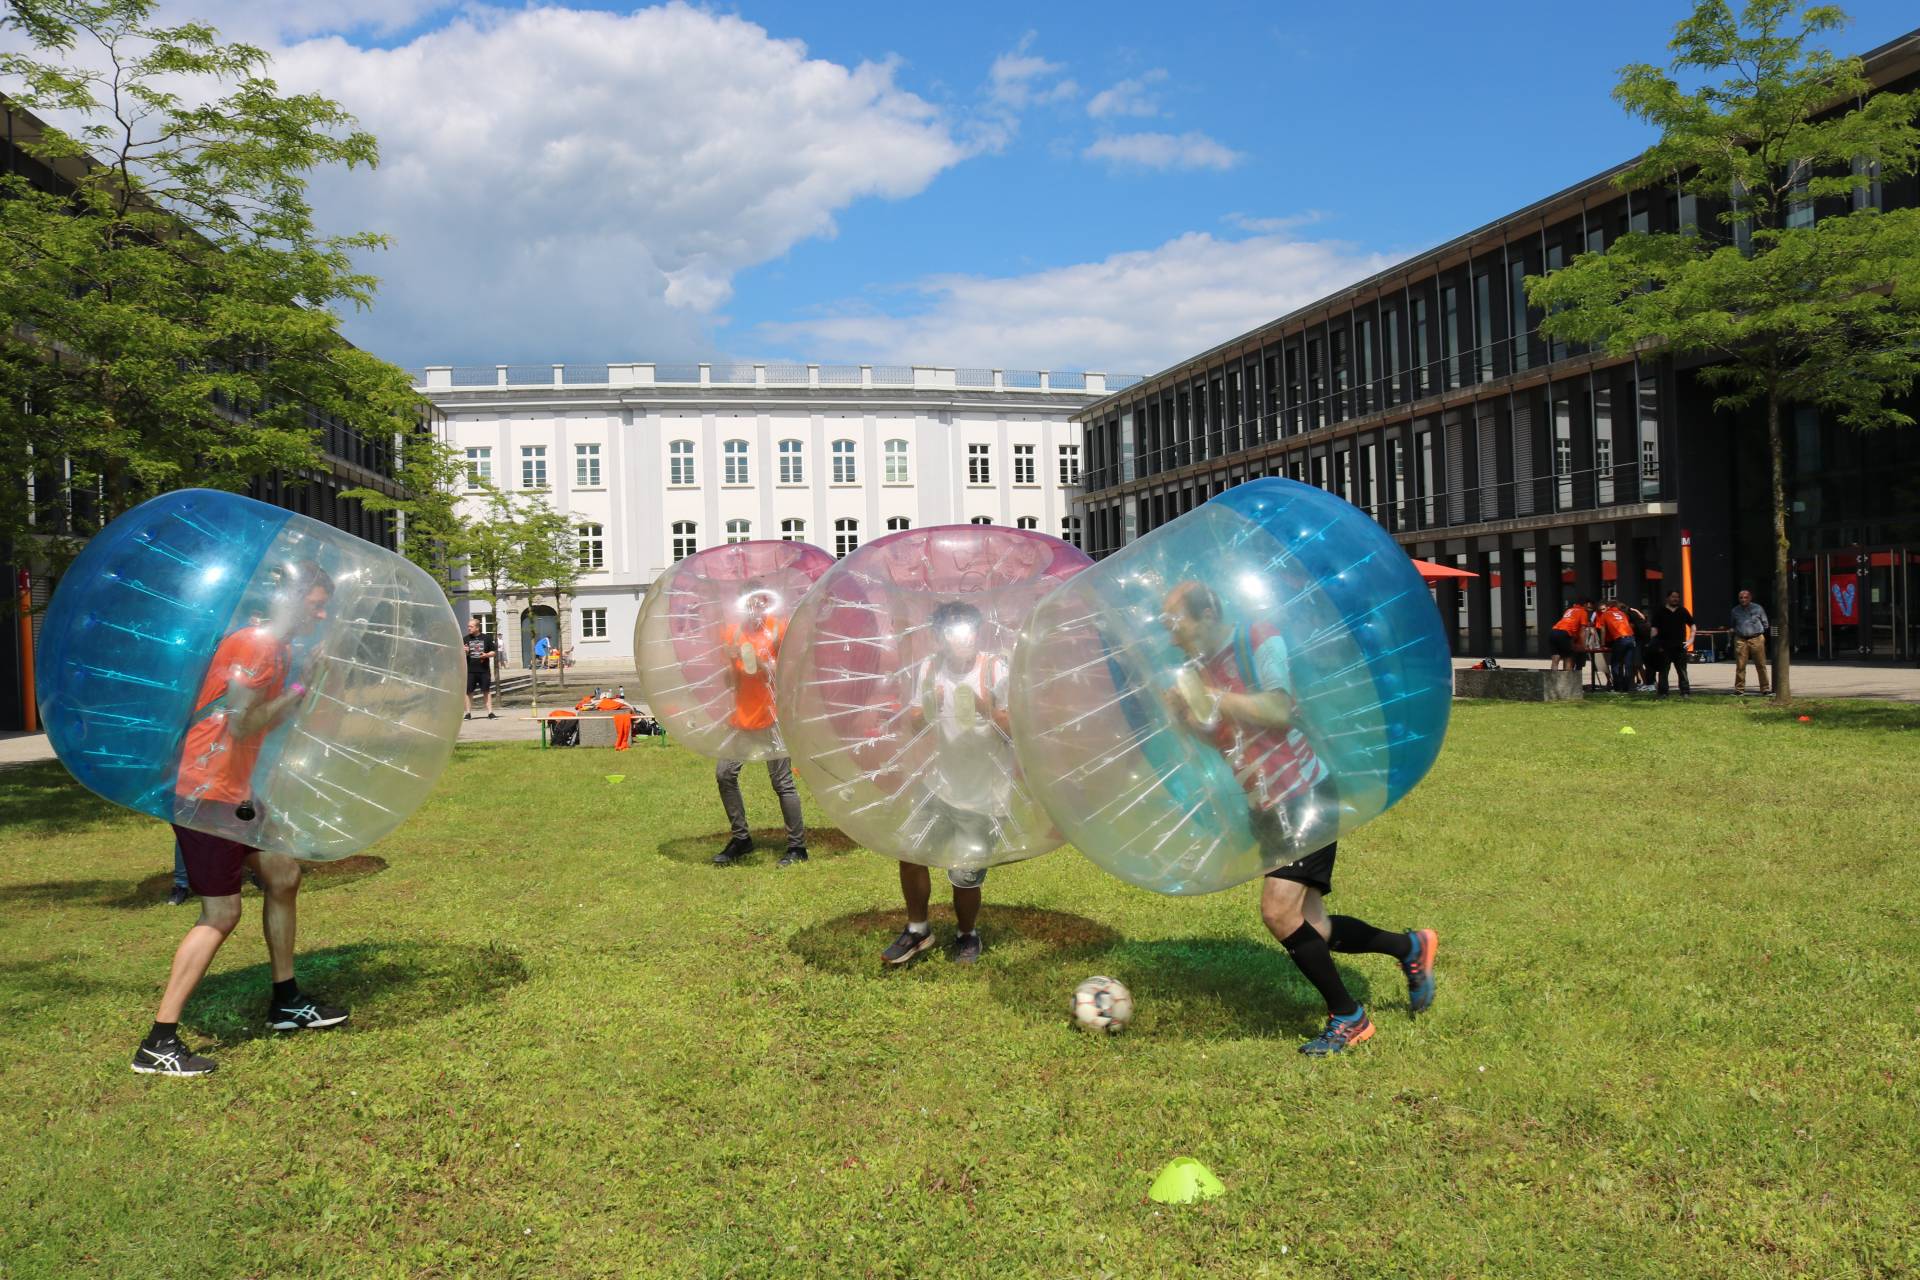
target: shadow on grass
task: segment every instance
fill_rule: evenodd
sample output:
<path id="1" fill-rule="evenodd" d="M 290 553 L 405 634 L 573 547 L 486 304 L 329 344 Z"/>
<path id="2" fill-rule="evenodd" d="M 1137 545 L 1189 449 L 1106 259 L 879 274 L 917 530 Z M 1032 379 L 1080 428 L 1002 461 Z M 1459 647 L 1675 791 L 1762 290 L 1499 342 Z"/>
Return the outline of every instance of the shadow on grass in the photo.
<path id="1" fill-rule="evenodd" d="M 1046 909 L 990 903 L 983 908 L 980 924 L 987 951 L 978 967 L 950 965 L 937 948 L 904 973 L 884 970 L 879 953 L 900 933 L 903 915 L 897 906 L 850 913 L 801 930 L 790 940 L 789 949 L 809 965 L 827 972 L 885 980 L 941 978 L 972 981 L 976 975 L 1014 965 L 1060 966 L 1075 958 L 1101 955 L 1120 941 L 1116 931 L 1080 916 Z M 954 922 L 950 904 L 936 902 L 930 911 L 935 934 L 943 943 L 953 936 Z"/>
<path id="2" fill-rule="evenodd" d="M 722 831 L 715 833 L 664 841 L 655 848 L 657 853 L 674 861 L 689 864 L 711 864 L 712 859 L 730 840 L 730 832 Z M 838 858 L 861 847 L 835 827 L 809 827 L 807 834 L 807 846 L 810 859 Z M 740 865 L 773 864 L 785 850 L 787 837 L 784 828 L 762 828 L 751 831 L 756 848 Z"/>
<path id="3" fill-rule="evenodd" d="M 1796 700 L 1784 707 L 1756 700 L 1748 709 L 1753 719 L 1761 722 L 1788 724 L 1798 728 L 1826 731 L 1920 732 L 1920 706 L 1879 702 L 1809 701 Z M 1799 718 L 1802 714 L 1810 718 L 1805 725 L 1800 725 Z"/>
<path id="4" fill-rule="evenodd" d="M 125 819 L 129 812 L 97 796 L 80 785 L 57 761 L 41 761 L 0 767 L 0 830 L 71 834 L 92 826 L 109 824 Z"/>
<path id="5" fill-rule="evenodd" d="M 351 944 L 298 955 L 296 973 L 304 993 L 352 1009 L 351 1027 L 379 1029 L 409 1025 L 492 1000 L 531 977 L 519 954 L 495 943 L 487 946 L 399 942 Z M 188 1004 L 185 1021 L 195 1032 L 229 1045 L 266 1036 L 265 1016 L 270 984 L 269 967 L 264 963 L 207 977 Z"/>
<path id="6" fill-rule="evenodd" d="M 1170 1039 L 1303 1038 L 1319 1030 L 1325 1019 L 1325 1003 L 1278 945 L 1245 939 L 1186 938 L 1149 941 L 1115 940 L 1110 946 L 1069 956 L 1022 958 L 987 966 L 992 998 L 1040 1019 L 1066 1021 L 1073 989 L 1085 978 L 1099 974 L 1119 979 L 1133 994 L 1136 1015 L 1128 1034 Z M 1371 991 L 1364 972 L 1341 964 L 1341 975 L 1354 999 L 1371 1005 Z"/>
<path id="7" fill-rule="evenodd" d="M 0 1015 L 11 1017 L 32 1011 L 49 1004 L 69 1002 L 104 988 L 107 984 L 88 977 L 70 967 L 66 959 L 0 961 Z"/>
<path id="8" fill-rule="evenodd" d="M 165 902 L 172 889 L 172 873 L 169 868 L 130 885 L 126 880 L 83 879 L 0 886 L 0 906 L 85 904 L 124 909 L 145 908 Z M 373 855 L 356 855 L 341 860 L 303 863 L 302 894 L 317 892 L 362 880 L 388 868 L 386 859 Z M 260 898 L 260 890 L 249 880 L 243 884 L 242 898 Z"/>

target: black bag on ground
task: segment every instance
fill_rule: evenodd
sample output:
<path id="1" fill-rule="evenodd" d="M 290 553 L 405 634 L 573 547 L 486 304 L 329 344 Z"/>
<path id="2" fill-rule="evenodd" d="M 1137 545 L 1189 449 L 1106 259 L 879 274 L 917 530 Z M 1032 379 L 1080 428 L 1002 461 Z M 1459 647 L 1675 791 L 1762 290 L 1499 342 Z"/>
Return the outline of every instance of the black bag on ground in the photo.
<path id="1" fill-rule="evenodd" d="M 580 737 L 580 725 L 578 719 L 563 718 L 550 721 L 549 744 L 555 747 L 575 747 L 579 745 Z"/>

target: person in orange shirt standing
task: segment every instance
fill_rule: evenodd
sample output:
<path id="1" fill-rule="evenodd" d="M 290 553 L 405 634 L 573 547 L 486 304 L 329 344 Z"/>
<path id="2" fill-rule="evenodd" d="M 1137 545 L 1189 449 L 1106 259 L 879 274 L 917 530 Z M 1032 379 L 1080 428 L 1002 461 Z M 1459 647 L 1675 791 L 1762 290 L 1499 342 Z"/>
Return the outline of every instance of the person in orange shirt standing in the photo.
<path id="1" fill-rule="evenodd" d="M 745 614 L 741 622 L 724 627 L 721 644 L 727 657 L 734 702 L 728 721 L 735 729 L 761 733 L 775 726 L 774 672 L 785 631 L 785 621 L 771 615 L 777 599 L 762 583 L 749 583 L 741 603 Z M 738 781 L 743 762 L 723 759 L 716 764 L 716 778 L 722 803 L 730 824 L 730 840 L 712 860 L 715 866 L 734 865 L 755 850 Z M 789 757 L 778 756 L 766 760 L 770 782 L 779 801 L 787 833 L 787 849 L 777 864 L 781 868 L 808 861 L 804 820 Z"/>
<path id="2" fill-rule="evenodd" d="M 331 1027 L 347 1020 L 348 1011 L 302 996 L 294 977 L 296 899 L 302 877 L 298 861 L 283 853 L 259 851 L 247 842 L 269 819 L 254 792 L 253 778 L 263 740 L 294 713 L 308 692 L 302 683 L 288 681 L 290 644 L 325 621 L 334 583 L 316 561 L 303 560 L 282 567 L 267 616 L 227 636 L 216 649 L 201 685 L 176 772 L 174 830 L 191 890 L 201 898 L 202 913 L 178 947 L 152 1030 L 136 1051 L 131 1066 L 137 1074 L 202 1076 L 216 1069 L 213 1061 L 192 1052 L 178 1037 L 177 1028 L 186 1003 L 240 917 L 243 876 L 253 870 L 264 892 L 263 921 L 272 981 L 268 1027 L 282 1031 Z"/>
<path id="3" fill-rule="evenodd" d="M 1549 633 L 1551 652 L 1550 670 L 1578 670 L 1585 662 L 1580 643 L 1582 633 L 1590 624 L 1593 601 L 1589 598 L 1583 598 L 1566 610 Z"/>
<path id="4" fill-rule="evenodd" d="M 1632 619 L 1617 598 L 1608 601 L 1598 615 L 1596 621 L 1608 650 L 1611 688 L 1616 692 L 1632 693 L 1635 686 L 1634 673 L 1637 667 L 1637 647 Z"/>

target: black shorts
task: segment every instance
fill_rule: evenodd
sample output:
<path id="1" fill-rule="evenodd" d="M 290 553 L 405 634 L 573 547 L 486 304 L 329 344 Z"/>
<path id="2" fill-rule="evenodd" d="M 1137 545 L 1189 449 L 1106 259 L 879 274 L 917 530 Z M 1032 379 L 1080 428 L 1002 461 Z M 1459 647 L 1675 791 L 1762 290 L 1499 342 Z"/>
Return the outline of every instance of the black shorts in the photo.
<path id="1" fill-rule="evenodd" d="M 477 664 L 470 663 L 468 669 L 467 693 L 472 694 L 483 694 L 490 692 L 492 681 L 491 663 Z"/>
<path id="2" fill-rule="evenodd" d="M 1571 658 L 1576 654 L 1574 639 L 1570 633 L 1558 629 L 1549 631 L 1549 641 L 1551 652 L 1554 656 Z"/>
<path id="3" fill-rule="evenodd" d="M 1253 831 L 1264 851 L 1271 856 L 1312 840 L 1312 829 L 1315 824 L 1332 824 L 1332 834 L 1338 835 L 1339 792 L 1330 779 L 1290 798 L 1277 809 L 1255 810 L 1250 816 Z M 1305 855 L 1294 859 L 1266 873 L 1268 878 L 1299 882 L 1317 890 L 1324 895 L 1332 893 L 1331 879 L 1337 850 L 1337 838 Z"/>

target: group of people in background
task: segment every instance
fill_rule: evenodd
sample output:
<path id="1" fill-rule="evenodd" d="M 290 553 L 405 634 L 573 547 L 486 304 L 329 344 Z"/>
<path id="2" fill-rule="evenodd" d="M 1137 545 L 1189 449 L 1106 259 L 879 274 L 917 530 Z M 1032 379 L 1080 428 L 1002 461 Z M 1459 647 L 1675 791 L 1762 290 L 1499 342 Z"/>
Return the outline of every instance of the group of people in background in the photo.
<path id="1" fill-rule="evenodd" d="M 1591 597 L 1583 597 L 1571 605 L 1549 632 L 1550 670 L 1580 670 L 1605 655 L 1611 691 L 1624 693 L 1653 692 L 1661 698 L 1670 694 L 1670 676 L 1676 673 L 1680 697 L 1691 696 L 1688 666 L 1697 626 L 1679 591 L 1669 591 L 1663 607 L 1642 609 L 1612 598 L 1597 606 Z M 1765 648 L 1770 622 L 1763 608 L 1753 601 L 1751 591 L 1741 590 L 1730 617 L 1735 663 L 1735 694 L 1745 694 L 1748 664 L 1757 669 L 1759 695 L 1771 693 Z"/>

